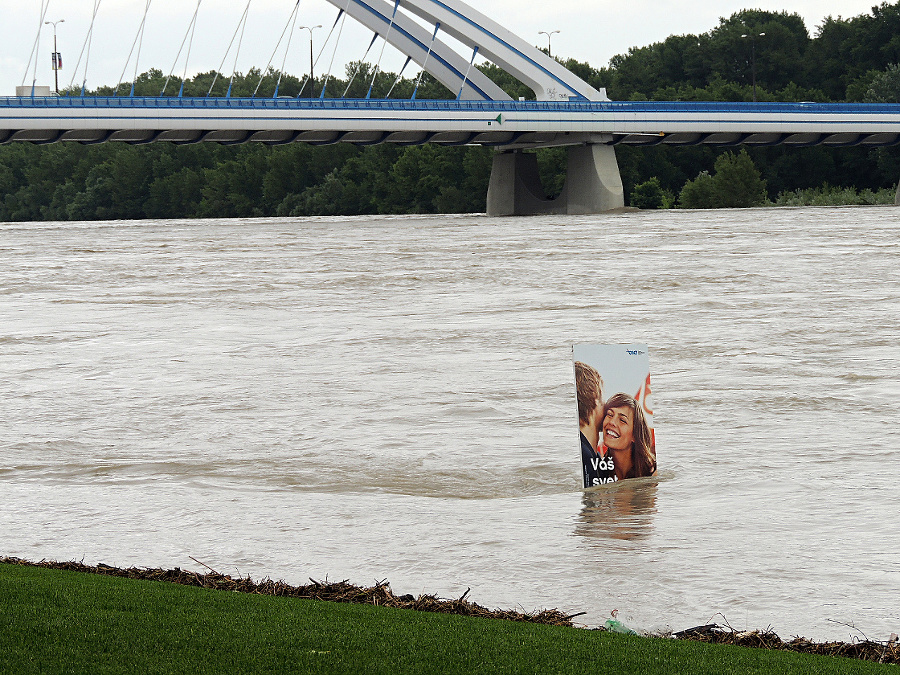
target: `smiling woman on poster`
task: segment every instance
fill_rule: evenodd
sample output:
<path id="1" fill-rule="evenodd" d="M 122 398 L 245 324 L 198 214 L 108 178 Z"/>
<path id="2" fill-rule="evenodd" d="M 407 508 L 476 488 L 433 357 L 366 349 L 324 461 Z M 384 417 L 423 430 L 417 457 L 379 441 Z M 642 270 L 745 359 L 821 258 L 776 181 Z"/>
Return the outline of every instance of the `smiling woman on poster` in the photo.
<path id="1" fill-rule="evenodd" d="M 652 435 L 641 407 L 632 396 L 619 392 L 611 397 L 605 402 L 602 425 L 602 437 L 603 445 L 611 454 L 614 462 L 616 479 L 643 477 L 655 475 L 657 467 Z"/>

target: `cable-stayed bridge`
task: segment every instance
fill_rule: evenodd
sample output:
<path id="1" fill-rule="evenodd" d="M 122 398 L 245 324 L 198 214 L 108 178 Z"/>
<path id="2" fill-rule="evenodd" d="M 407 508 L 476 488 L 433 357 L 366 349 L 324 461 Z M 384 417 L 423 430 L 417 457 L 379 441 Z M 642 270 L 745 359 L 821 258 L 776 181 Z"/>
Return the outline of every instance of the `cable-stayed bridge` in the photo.
<path id="1" fill-rule="evenodd" d="M 130 96 L 50 96 L 48 91 L 23 84 L 16 97 L 0 98 L 0 143 L 23 141 L 35 143 L 76 142 L 87 144 L 115 141 L 136 144 L 164 141 L 182 144 L 202 142 L 281 144 L 299 142 L 321 145 L 342 142 L 364 145 L 383 143 L 460 145 L 477 144 L 498 147 L 488 198 L 488 212 L 495 215 L 546 213 L 594 213 L 624 206 L 624 196 L 615 156 L 615 145 L 688 145 L 885 146 L 900 144 L 900 104 L 882 104 L 613 102 L 539 50 L 459 0 L 328 0 L 339 9 L 336 23 L 349 16 L 374 32 L 370 50 L 379 38 L 403 53 L 458 96 L 453 100 L 385 99 L 324 98 L 325 87 L 318 98 L 277 97 L 261 98 L 159 96 L 151 97 Z M 562 195 L 555 200 L 544 199 L 534 155 L 520 152 L 527 148 L 570 146 L 568 179 Z M 535 101 L 514 101 L 473 64 L 480 54 L 533 89 Z M 457 52 L 458 44 L 472 51 L 468 59 Z M 451 36 L 457 47 L 442 37 Z"/>

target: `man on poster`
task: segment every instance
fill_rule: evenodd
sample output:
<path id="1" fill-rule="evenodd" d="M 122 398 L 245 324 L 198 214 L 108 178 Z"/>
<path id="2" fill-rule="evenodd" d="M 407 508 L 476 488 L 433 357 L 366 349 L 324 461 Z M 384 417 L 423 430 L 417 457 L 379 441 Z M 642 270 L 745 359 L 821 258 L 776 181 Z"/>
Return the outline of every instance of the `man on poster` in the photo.
<path id="1" fill-rule="evenodd" d="M 592 487 L 616 481 L 612 457 L 602 454 L 603 447 L 600 441 L 601 425 L 603 420 L 604 406 L 603 381 L 596 369 L 582 362 L 575 362 L 575 372 L 581 441 L 584 487 Z"/>

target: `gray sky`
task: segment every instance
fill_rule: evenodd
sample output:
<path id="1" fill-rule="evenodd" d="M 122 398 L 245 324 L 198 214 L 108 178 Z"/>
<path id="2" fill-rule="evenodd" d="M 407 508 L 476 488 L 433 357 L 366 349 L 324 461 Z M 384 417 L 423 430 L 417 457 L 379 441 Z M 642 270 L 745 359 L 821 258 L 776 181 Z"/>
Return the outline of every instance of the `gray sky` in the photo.
<path id="1" fill-rule="evenodd" d="M 634 0 L 627 2 L 618 0 L 481 0 L 469 3 L 533 44 L 546 47 L 547 38 L 538 31 L 561 31 L 552 38 L 553 54 L 585 61 L 595 66 L 606 66 L 611 57 L 633 46 L 645 46 L 673 34 L 704 33 L 718 24 L 718 20 L 746 7 L 800 13 L 812 35 L 827 15 L 847 18 L 869 12 L 876 0 Z M 126 65 L 147 0 L 101 0 L 87 76 L 88 87 L 117 82 L 124 71 L 123 81 L 130 81 L 135 71 L 135 57 Z M 41 0 L 0 0 L 0 95 L 13 95 L 16 85 L 31 82 L 31 70 L 25 70 L 39 27 Z M 181 76 L 185 68 L 184 53 L 176 65 L 174 61 L 198 3 L 194 0 L 151 0 L 138 69 L 143 72 L 152 66 Z M 201 0 L 197 30 L 188 67 L 188 75 L 220 67 L 247 0 Z M 238 72 L 267 65 L 295 3 L 290 0 L 252 0 L 243 46 L 237 64 Z M 66 20 L 57 29 L 60 50 L 64 59 L 64 70 L 60 72 L 60 87 L 83 81 L 83 67 L 73 74 L 88 31 L 94 0 L 50 0 L 46 21 Z M 325 25 L 314 33 L 317 52 L 338 12 L 327 0 L 301 0 L 298 25 Z M 336 74 L 342 75 L 344 62 L 361 58 L 372 35 L 348 19 L 334 61 Z M 308 31 L 296 31 L 285 66 L 286 71 L 299 74 L 308 72 L 309 54 Z M 53 37 L 52 26 L 42 27 L 37 65 L 37 84 L 54 84 L 50 61 Z M 382 67 L 398 71 L 405 58 L 387 48 Z M 329 46 L 316 67 L 316 73 L 327 71 L 333 52 Z M 279 68 L 284 58 L 284 42 L 272 64 Z M 233 50 L 221 70 L 231 73 L 234 57 Z"/>

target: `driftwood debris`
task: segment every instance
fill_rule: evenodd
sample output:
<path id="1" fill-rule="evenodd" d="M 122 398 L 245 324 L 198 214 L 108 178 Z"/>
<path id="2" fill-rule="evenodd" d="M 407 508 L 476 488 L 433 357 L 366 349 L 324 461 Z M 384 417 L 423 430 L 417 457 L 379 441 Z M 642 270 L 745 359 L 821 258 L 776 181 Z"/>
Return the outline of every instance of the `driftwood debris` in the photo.
<path id="1" fill-rule="evenodd" d="M 367 604 L 395 608 L 570 627 L 574 616 L 552 609 L 531 613 L 488 609 L 467 600 L 468 590 L 458 599 L 441 599 L 433 595 L 395 595 L 387 581 L 379 581 L 372 587 L 361 587 L 345 581 L 335 582 L 310 580 L 310 585 L 292 586 L 284 582 L 267 579 L 257 582 L 249 578 L 235 578 L 217 572 L 203 563 L 197 562 L 211 571 L 206 574 L 175 569 L 119 568 L 102 564 L 91 566 L 77 562 L 27 561 L 15 558 L 0 558 L 0 563 L 96 574 L 142 580 L 159 581 L 225 591 L 346 603 Z"/>
<path id="2" fill-rule="evenodd" d="M 865 639 L 848 642 L 836 642 L 816 643 L 798 636 L 787 642 L 783 641 L 777 634 L 770 630 L 737 631 L 729 627 L 724 628 L 716 624 L 709 624 L 688 629 L 671 634 L 674 638 L 718 644 L 722 644 L 765 649 L 791 651 L 822 656 L 845 657 L 887 664 L 900 664 L 900 644 L 895 637 L 885 642 L 881 642 Z"/>

